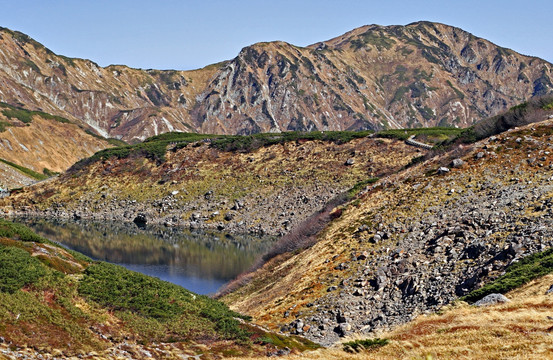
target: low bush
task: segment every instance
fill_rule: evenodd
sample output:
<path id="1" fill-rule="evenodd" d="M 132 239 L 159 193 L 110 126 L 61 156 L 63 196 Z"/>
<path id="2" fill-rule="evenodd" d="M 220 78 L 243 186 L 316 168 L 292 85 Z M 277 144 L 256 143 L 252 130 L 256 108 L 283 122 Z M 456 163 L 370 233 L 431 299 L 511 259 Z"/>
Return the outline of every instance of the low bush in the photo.
<path id="1" fill-rule="evenodd" d="M 0 218 L 0 237 L 4 237 L 21 241 L 42 243 L 49 242 L 45 238 L 41 237 L 25 226 L 20 224 L 11 222 Z"/>
<path id="2" fill-rule="evenodd" d="M 245 152 L 250 152 L 262 147 L 294 141 L 313 140 L 331 141 L 337 143 L 345 143 L 354 139 L 368 136 L 373 131 L 336 131 L 316 132 L 299 132 L 265 133 L 250 135 L 222 135 L 187 133 L 174 132 L 166 133 L 149 138 L 141 143 L 116 147 L 102 150 L 96 153 L 89 158 L 79 161 L 70 168 L 68 172 L 75 172 L 95 162 L 113 158 L 121 159 L 133 156 L 145 157 L 161 163 L 165 160 L 165 155 L 170 144 L 174 146 L 171 148 L 175 151 L 191 143 L 205 141 L 209 142 L 211 147 L 222 151 Z"/>
<path id="3" fill-rule="evenodd" d="M 48 175 L 39 173 L 34 171 L 30 169 L 14 163 L 7 160 L 3 159 L 0 158 L 0 162 L 2 162 L 12 167 L 36 180 L 44 180 L 48 178 L 49 177 Z"/>
<path id="4" fill-rule="evenodd" d="M 375 134 L 376 137 L 399 139 L 400 140 L 406 140 L 413 135 L 418 136 L 441 137 L 454 138 L 464 131 L 462 129 L 450 127 L 431 127 L 429 128 L 398 129 L 384 130 L 380 131 Z"/>
<path id="5" fill-rule="evenodd" d="M 250 152 L 259 148 L 279 144 L 296 141 L 309 140 L 318 140 L 332 142 L 340 144 L 349 142 L 354 139 L 366 137 L 374 132 L 366 129 L 366 131 L 330 131 L 322 132 L 318 131 L 306 132 L 295 131 L 278 133 L 264 133 L 249 135 L 245 135 L 229 136 L 213 139 L 211 146 L 220 150 L 226 151 L 245 152 Z"/>
<path id="6" fill-rule="evenodd" d="M 381 347 L 387 345 L 389 342 L 389 340 L 385 338 L 384 339 L 376 338 L 374 339 L 370 339 L 358 340 L 347 342 L 342 344 L 343 346 L 343 350 L 350 353 L 355 353 L 359 352 L 373 349 Z"/>
<path id="7" fill-rule="evenodd" d="M 504 293 L 521 286 L 536 278 L 540 277 L 553 272 L 553 248 L 526 257 L 519 261 L 511 265 L 506 269 L 505 274 L 488 284 L 479 289 L 475 290 L 459 299 L 470 303 L 477 301 L 486 296 L 493 293 Z"/>
<path id="8" fill-rule="evenodd" d="M 32 117 L 36 115 L 49 120 L 54 120 L 63 123 L 70 123 L 71 121 L 67 119 L 60 116 L 50 114 L 39 111 L 32 111 L 17 107 L 1 102 L 0 103 L 0 108 L 4 108 L 1 111 L 6 117 L 11 118 L 15 118 L 26 124 L 32 123 Z"/>
<path id="9" fill-rule="evenodd" d="M 136 319 L 132 320 L 138 324 L 145 321 L 150 323 L 149 328 L 162 328 L 166 326 L 170 329 L 175 327 L 174 323 L 193 322 L 195 327 L 199 329 L 211 329 L 219 337 L 224 339 L 247 340 L 250 334 L 241 327 L 237 318 L 250 319 L 228 309 L 226 305 L 204 296 L 194 294 L 179 286 L 123 268 L 123 267 L 103 262 L 99 262 L 90 266 L 85 270 L 83 278 L 80 282 L 78 289 L 79 294 L 104 306 L 120 312 L 133 314 L 141 317 L 145 320 Z"/>
<path id="10" fill-rule="evenodd" d="M 365 188 L 370 184 L 372 184 L 376 183 L 379 179 L 378 177 L 374 177 L 364 180 L 363 180 L 354 185 L 351 189 L 348 190 L 348 198 L 352 198 Z"/>
<path id="11" fill-rule="evenodd" d="M 40 278 L 46 274 L 46 269 L 39 260 L 33 257 L 26 251 L 22 249 L 14 247 L 7 247 L 0 245 L 0 291 L 3 292 L 13 293 L 27 285 L 33 284 Z"/>

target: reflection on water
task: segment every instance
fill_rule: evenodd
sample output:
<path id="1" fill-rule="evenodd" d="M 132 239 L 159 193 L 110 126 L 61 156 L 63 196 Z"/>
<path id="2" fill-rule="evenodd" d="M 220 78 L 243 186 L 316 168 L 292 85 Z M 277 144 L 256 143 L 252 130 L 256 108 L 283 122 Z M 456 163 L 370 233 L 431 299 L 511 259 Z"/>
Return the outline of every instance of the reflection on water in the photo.
<path id="1" fill-rule="evenodd" d="M 148 227 L 140 229 L 133 224 L 59 220 L 53 219 L 19 219 L 17 221 L 25 224 L 44 237 L 80 252 L 92 258 L 122 265 L 129 269 L 153 276 L 182 286 L 197 293 L 204 294 L 214 293 L 219 287 L 250 267 L 257 258 L 269 249 L 275 238 L 262 238 L 245 235 L 241 236 L 202 232 L 191 232 L 182 228 Z"/>

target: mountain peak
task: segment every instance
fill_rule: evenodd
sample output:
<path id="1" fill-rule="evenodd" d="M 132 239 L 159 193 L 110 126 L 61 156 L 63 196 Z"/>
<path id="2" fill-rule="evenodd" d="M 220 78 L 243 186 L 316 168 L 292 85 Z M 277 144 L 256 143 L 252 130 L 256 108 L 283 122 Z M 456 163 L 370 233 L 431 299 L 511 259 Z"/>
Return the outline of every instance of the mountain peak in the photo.
<path id="1" fill-rule="evenodd" d="M 0 101 L 32 110 L 43 110 L 95 129 L 100 134 L 133 142 L 167 131 L 188 131 L 233 134 L 295 130 L 318 130 L 373 129 L 430 126 L 468 126 L 484 117 L 493 115 L 530 97 L 549 93 L 553 90 L 551 64 L 543 60 L 524 56 L 493 44 L 456 27 L 427 21 L 420 21 L 403 26 L 364 25 L 335 38 L 301 48 L 282 41 L 262 42 L 243 48 L 236 58 L 223 64 L 192 71 L 139 70 L 117 65 L 103 68 L 92 62 L 58 56 L 24 34 L 4 29 L 2 42 L 5 54 L 0 60 L 4 70 L 0 78 L 7 86 L 1 89 Z"/>

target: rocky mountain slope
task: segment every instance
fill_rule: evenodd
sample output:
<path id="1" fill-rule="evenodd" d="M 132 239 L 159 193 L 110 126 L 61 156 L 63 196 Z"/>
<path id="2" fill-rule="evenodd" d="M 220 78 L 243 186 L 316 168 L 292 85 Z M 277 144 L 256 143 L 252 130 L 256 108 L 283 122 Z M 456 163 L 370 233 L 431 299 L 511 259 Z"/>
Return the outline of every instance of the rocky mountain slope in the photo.
<path id="1" fill-rule="evenodd" d="M 396 171 L 427 151 L 406 144 L 401 140 L 369 137 L 369 133 L 345 133 L 289 133 L 285 135 L 266 135 L 209 139 L 194 136 L 194 141 L 177 140 L 187 134 L 172 134 L 130 147 L 109 149 L 79 163 L 55 180 L 24 189 L 4 200 L 4 210 L 14 215 L 104 219 L 132 222 L 187 226 L 193 228 L 209 228 L 234 232 L 282 235 L 320 209 L 328 202 L 359 183 Z M 272 141 L 256 149 L 255 143 L 260 141 Z"/>
<path id="2" fill-rule="evenodd" d="M 550 313 L 553 306 L 551 299 L 553 295 L 549 290 L 553 282 L 553 275 L 546 275 L 506 294 L 509 302 L 501 304 L 478 307 L 461 302 L 443 308 L 440 312 L 422 315 L 415 320 L 390 332 L 379 333 L 378 338 L 366 339 L 370 342 L 379 339 L 388 341 L 385 345 L 360 348 L 355 351 L 344 345 L 283 357 L 288 360 L 329 360 L 340 359 L 365 360 L 376 359 L 380 360 L 411 359 L 511 359 L 522 358 L 549 359 L 553 350 L 550 339 L 552 328 Z M 354 342 L 359 343 L 365 340 L 358 337 L 345 338 L 346 343 Z M 268 358 L 263 356 L 249 358 L 255 360 Z"/>
<path id="3" fill-rule="evenodd" d="M 241 133 L 295 130 L 327 130 L 399 128 L 444 125 L 465 127 L 481 119 L 498 113 L 532 96 L 547 94 L 553 90 L 551 64 L 539 59 L 523 56 L 511 50 L 502 48 L 457 28 L 425 21 L 404 26 L 365 26 L 333 39 L 305 48 L 297 47 L 283 42 L 261 43 L 245 48 L 215 76 L 201 96 L 194 119 L 204 132 L 237 132 Z"/>
<path id="4" fill-rule="evenodd" d="M 239 134 L 293 130 L 323 130 L 372 129 L 442 125 L 467 126 L 482 118 L 495 114 L 532 96 L 549 93 L 553 90 L 551 64 L 541 59 L 521 55 L 511 50 L 502 48 L 457 28 L 436 23 L 420 22 L 404 26 L 364 26 L 334 39 L 303 48 L 282 42 L 260 43 L 245 48 L 232 60 L 194 71 L 166 71 L 133 69 L 123 66 L 100 67 L 91 61 L 58 56 L 24 34 L 6 29 L 0 29 L 0 100 L 10 104 L 54 114 L 93 128 L 100 135 L 134 142 L 168 131 L 192 131 L 210 133 Z"/>
<path id="5" fill-rule="evenodd" d="M 121 66 L 100 67 L 92 61 L 59 56 L 26 35 L 21 33 L 2 28 L 0 32 L 0 100 L 10 104 L 61 116 L 75 122 L 93 129 L 98 135 L 132 141 L 142 140 L 151 135 L 176 130 L 190 130 L 188 112 L 195 102 L 194 97 L 203 90 L 206 82 L 218 68 L 218 65 L 209 66 L 201 71 L 180 72 L 175 71 L 139 70 Z"/>
<path id="6" fill-rule="evenodd" d="M 538 110 L 527 115 L 544 121 L 507 131 L 471 144 L 459 143 L 448 150 L 425 161 L 385 178 L 370 186 L 351 202 L 334 210 L 336 219 L 320 232 L 316 242 L 306 249 L 291 246 L 291 251 L 281 251 L 256 271 L 237 280 L 223 299 L 235 309 L 245 311 L 263 324 L 289 332 L 302 334 L 320 343 L 331 344 L 350 334 L 370 334 L 405 323 L 422 313 L 436 310 L 499 276 L 507 266 L 531 254 L 550 248 L 552 235 L 551 198 L 553 194 L 553 120 L 548 120 L 553 111 L 553 103 L 550 97 Z M 504 116 L 496 118 L 497 122 L 504 121 Z"/>

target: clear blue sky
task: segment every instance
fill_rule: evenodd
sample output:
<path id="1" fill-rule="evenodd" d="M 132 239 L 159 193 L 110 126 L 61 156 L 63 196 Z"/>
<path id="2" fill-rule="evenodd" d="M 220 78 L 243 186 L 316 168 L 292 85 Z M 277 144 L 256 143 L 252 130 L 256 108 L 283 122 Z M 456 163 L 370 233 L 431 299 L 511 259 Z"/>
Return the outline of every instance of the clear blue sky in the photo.
<path id="1" fill-rule="evenodd" d="M 435 21 L 459 27 L 481 37 L 524 54 L 537 56 L 553 62 L 553 0 L 478 0 L 444 0 L 440 1 L 404 0 L 355 1 L 351 0 L 332 1 L 326 0 L 242 0 L 156 0 L 0 0 L 0 26 L 26 33 L 58 54 L 89 59 L 103 66 L 111 64 L 123 64 L 139 68 L 172 69 L 192 69 L 235 57 L 242 47 L 261 41 L 282 40 L 296 45 L 303 46 L 329 39 L 365 24 L 402 25 L 421 20 Z"/>

